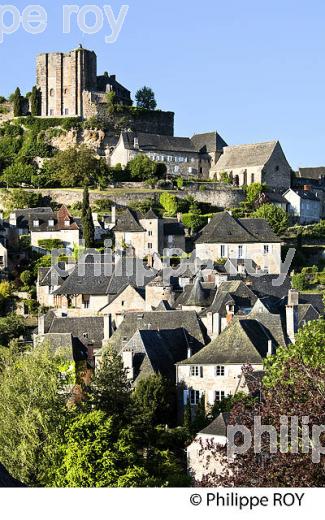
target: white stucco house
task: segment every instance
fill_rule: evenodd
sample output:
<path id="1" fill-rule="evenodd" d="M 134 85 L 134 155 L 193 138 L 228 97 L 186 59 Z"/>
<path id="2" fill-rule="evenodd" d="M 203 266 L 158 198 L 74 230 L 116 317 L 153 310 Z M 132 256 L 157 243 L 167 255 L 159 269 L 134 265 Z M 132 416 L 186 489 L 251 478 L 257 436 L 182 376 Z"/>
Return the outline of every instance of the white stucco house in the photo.
<path id="1" fill-rule="evenodd" d="M 283 196 L 288 201 L 289 205 L 289 214 L 296 220 L 301 224 L 308 224 L 318 222 L 320 221 L 322 208 L 320 199 L 311 191 L 309 186 L 305 186 L 304 190 L 296 190 L 290 189 L 285 192 Z"/>

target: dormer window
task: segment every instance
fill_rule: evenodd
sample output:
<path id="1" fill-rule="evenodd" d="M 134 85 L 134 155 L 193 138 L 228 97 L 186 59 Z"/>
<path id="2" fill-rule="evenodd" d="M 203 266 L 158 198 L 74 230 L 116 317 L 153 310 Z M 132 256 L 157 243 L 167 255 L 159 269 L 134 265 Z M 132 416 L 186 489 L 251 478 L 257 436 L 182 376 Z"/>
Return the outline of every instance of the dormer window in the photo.
<path id="1" fill-rule="evenodd" d="M 54 227 L 54 221 L 55 220 L 51 219 L 49 220 L 48 221 L 48 226 L 50 227 Z"/>
<path id="2" fill-rule="evenodd" d="M 34 220 L 33 223 L 33 227 L 39 227 L 39 220 Z"/>

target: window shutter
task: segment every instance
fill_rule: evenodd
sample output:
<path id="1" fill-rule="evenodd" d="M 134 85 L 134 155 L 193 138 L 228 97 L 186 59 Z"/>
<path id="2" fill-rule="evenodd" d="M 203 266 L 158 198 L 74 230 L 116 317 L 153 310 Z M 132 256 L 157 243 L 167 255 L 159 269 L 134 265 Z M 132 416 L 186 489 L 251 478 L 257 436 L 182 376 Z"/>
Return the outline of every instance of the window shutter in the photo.
<path id="1" fill-rule="evenodd" d="M 200 370 L 200 377 L 203 378 L 203 368 L 201 365 Z"/>
<path id="2" fill-rule="evenodd" d="M 189 392 L 188 390 L 184 390 L 183 393 L 183 401 L 184 405 L 186 405 L 188 401 L 189 397 Z"/>

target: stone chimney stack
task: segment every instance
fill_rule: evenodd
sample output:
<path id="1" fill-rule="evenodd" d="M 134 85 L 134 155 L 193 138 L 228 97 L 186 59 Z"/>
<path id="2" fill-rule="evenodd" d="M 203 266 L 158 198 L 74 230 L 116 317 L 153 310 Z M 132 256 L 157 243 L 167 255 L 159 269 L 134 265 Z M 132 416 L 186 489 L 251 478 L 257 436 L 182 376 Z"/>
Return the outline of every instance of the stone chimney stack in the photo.
<path id="1" fill-rule="evenodd" d="M 105 315 L 104 316 L 104 341 L 108 341 L 110 338 L 112 334 L 112 328 L 111 319 L 111 315 L 109 314 Z"/>
<path id="2" fill-rule="evenodd" d="M 38 335 L 44 335 L 45 333 L 45 315 L 39 315 L 38 320 Z"/>
<path id="3" fill-rule="evenodd" d="M 139 150 L 139 141 L 138 137 L 134 137 L 134 148 L 135 150 Z"/>
<path id="4" fill-rule="evenodd" d="M 111 209 L 111 221 L 112 225 L 116 226 L 116 206 L 112 206 Z"/>
<path id="5" fill-rule="evenodd" d="M 298 330 L 298 314 L 299 296 L 299 292 L 293 289 L 289 290 L 288 297 L 288 303 L 286 307 L 286 323 L 287 335 L 291 342 L 291 343 L 295 343 L 295 335 Z"/>
<path id="6" fill-rule="evenodd" d="M 308 184 L 304 185 L 304 191 L 308 191 L 307 192 L 311 191 L 312 188 L 311 185 L 306 185 Z"/>
<path id="7" fill-rule="evenodd" d="M 268 340 L 268 350 L 267 354 L 268 358 L 270 356 L 272 356 L 273 352 L 273 344 L 272 340 Z"/>
<path id="8" fill-rule="evenodd" d="M 131 350 L 124 350 L 122 353 L 122 358 L 124 369 L 127 370 L 127 377 L 130 381 L 134 379 L 134 372 L 133 355 L 133 351 Z"/>

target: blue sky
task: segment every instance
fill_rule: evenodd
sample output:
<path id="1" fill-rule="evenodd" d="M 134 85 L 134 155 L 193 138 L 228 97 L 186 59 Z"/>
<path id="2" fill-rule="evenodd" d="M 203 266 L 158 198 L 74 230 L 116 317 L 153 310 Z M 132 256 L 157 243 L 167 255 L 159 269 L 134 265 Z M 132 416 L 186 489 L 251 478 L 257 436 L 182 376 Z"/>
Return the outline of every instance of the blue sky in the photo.
<path id="1" fill-rule="evenodd" d="M 229 145 L 279 139 L 292 167 L 325 165 L 325 2 L 321 0 L 200 0 L 156 0 L 152 2 L 145 0 L 58 1 L 36 0 L 48 13 L 48 26 L 45 32 L 39 35 L 28 34 L 22 29 L 11 35 L 5 36 L 0 48 L 0 94 L 7 95 L 19 85 L 23 92 L 30 90 L 35 81 L 35 55 L 40 52 L 58 50 L 70 50 L 80 43 L 85 47 L 95 50 L 98 56 L 98 71 L 116 73 L 119 80 L 134 92 L 145 83 L 154 89 L 160 108 L 175 111 L 175 133 L 180 136 L 217 129 Z M 94 35 L 84 35 L 72 17 L 71 34 L 62 34 L 62 5 L 69 3 L 80 5 L 95 4 L 100 7 L 110 4 L 117 15 L 122 4 L 129 4 L 129 11 L 117 42 L 113 44 L 106 44 L 103 38 L 111 32 L 107 20 L 102 31 Z M 8 1 L 22 11 L 28 2 Z"/>

